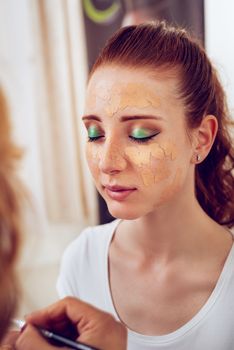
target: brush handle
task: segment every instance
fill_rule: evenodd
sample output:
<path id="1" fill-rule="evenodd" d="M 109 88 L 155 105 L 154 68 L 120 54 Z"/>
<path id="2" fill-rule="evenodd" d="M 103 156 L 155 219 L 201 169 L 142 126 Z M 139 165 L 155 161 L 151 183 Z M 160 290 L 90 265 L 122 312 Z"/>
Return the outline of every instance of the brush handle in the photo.
<path id="1" fill-rule="evenodd" d="M 73 349 L 86 350 L 98 350 L 97 348 L 91 347 L 85 344 L 79 342 L 73 341 L 58 334 L 56 334 L 47 330 L 38 328 L 40 329 L 39 330 L 43 336 L 47 338 L 57 342 L 59 346 L 60 345 L 65 345 Z"/>

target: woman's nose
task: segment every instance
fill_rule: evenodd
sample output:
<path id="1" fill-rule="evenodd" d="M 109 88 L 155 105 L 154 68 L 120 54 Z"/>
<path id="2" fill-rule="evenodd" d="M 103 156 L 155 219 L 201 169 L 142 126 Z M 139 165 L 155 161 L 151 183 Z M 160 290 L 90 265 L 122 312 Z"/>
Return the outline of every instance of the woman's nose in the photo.
<path id="1" fill-rule="evenodd" d="M 125 158 L 124 156 L 124 152 L 116 145 L 111 144 L 107 145 L 107 143 L 103 148 L 100 154 L 100 158 L 99 165 L 100 170 L 105 173 L 116 173 L 122 171 L 126 168 L 127 163 Z"/>

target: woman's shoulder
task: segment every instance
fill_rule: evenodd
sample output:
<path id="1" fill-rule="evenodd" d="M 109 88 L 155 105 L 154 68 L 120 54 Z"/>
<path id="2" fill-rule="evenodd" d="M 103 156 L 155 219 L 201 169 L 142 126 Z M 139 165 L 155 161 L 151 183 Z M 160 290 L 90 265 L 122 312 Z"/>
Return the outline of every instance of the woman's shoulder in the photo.
<path id="1" fill-rule="evenodd" d="M 120 219 L 117 219 L 112 222 L 100 225 L 90 226 L 83 229 L 76 239 L 71 242 L 66 248 L 64 253 L 63 258 L 71 260 L 75 256 L 76 258 L 80 257 L 85 254 L 86 255 L 92 250 L 97 251 L 106 246 L 111 239 L 117 225 Z"/>
<path id="2" fill-rule="evenodd" d="M 108 223 L 92 226 L 90 226 L 84 229 L 77 238 L 76 241 L 86 241 L 86 242 L 90 241 L 95 244 L 102 241 L 103 240 L 109 239 L 113 234 L 120 220 L 121 219 L 116 219 Z"/>

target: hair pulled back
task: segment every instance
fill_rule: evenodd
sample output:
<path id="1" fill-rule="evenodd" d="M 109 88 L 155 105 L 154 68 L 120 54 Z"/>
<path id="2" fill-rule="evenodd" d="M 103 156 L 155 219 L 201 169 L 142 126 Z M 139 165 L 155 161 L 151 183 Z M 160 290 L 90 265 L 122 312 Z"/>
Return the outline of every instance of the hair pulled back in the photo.
<path id="1" fill-rule="evenodd" d="M 219 223 L 230 227 L 234 225 L 234 150 L 229 129 L 233 125 L 228 110 L 224 92 L 215 70 L 201 45 L 183 29 L 170 26 L 164 22 L 151 22 L 138 25 L 133 25 L 122 28 L 113 35 L 102 50 L 92 70 L 91 75 L 100 66 L 112 63 L 132 68 L 143 67 L 153 70 L 163 68 L 177 70 L 180 82 L 179 93 L 184 102 L 186 110 L 187 126 L 192 129 L 199 126 L 205 115 L 212 114 L 217 118 L 219 127 L 213 146 L 205 160 L 195 167 L 195 188 L 198 201 L 209 216 Z"/>

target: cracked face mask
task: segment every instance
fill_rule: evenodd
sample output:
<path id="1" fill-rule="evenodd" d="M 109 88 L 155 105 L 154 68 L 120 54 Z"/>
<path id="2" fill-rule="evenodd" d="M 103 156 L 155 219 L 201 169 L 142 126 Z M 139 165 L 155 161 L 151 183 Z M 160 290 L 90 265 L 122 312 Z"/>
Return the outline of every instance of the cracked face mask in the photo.
<path id="1" fill-rule="evenodd" d="M 105 86 L 105 81 L 100 81 L 96 87 L 96 97 L 91 99 L 92 103 L 95 103 L 97 106 L 101 103 L 106 102 L 105 112 L 107 116 L 113 117 L 116 113 L 123 111 L 130 106 L 134 106 L 135 108 L 142 109 L 151 106 L 156 108 L 160 105 L 160 101 L 158 97 L 155 93 L 145 86 L 144 90 L 144 94 L 142 94 L 142 85 L 139 83 L 124 83 L 119 86 Z"/>
<path id="2" fill-rule="evenodd" d="M 177 79 L 160 73 L 154 77 L 149 72 L 142 69 L 132 70 L 116 66 L 106 66 L 98 69 L 92 76 L 88 85 L 84 121 L 88 135 L 88 140 L 86 150 L 87 160 L 97 188 L 106 201 L 112 216 L 133 218 L 154 210 L 173 198 L 179 192 L 189 175 L 190 157 L 192 153 L 190 144 L 186 132 L 183 102 L 178 99 L 176 92 Z M 135 189 L 126 198 L 119 200 L 111 198 L 106 190 L 106 186 L 116 186 L 125 189 Z"/>

